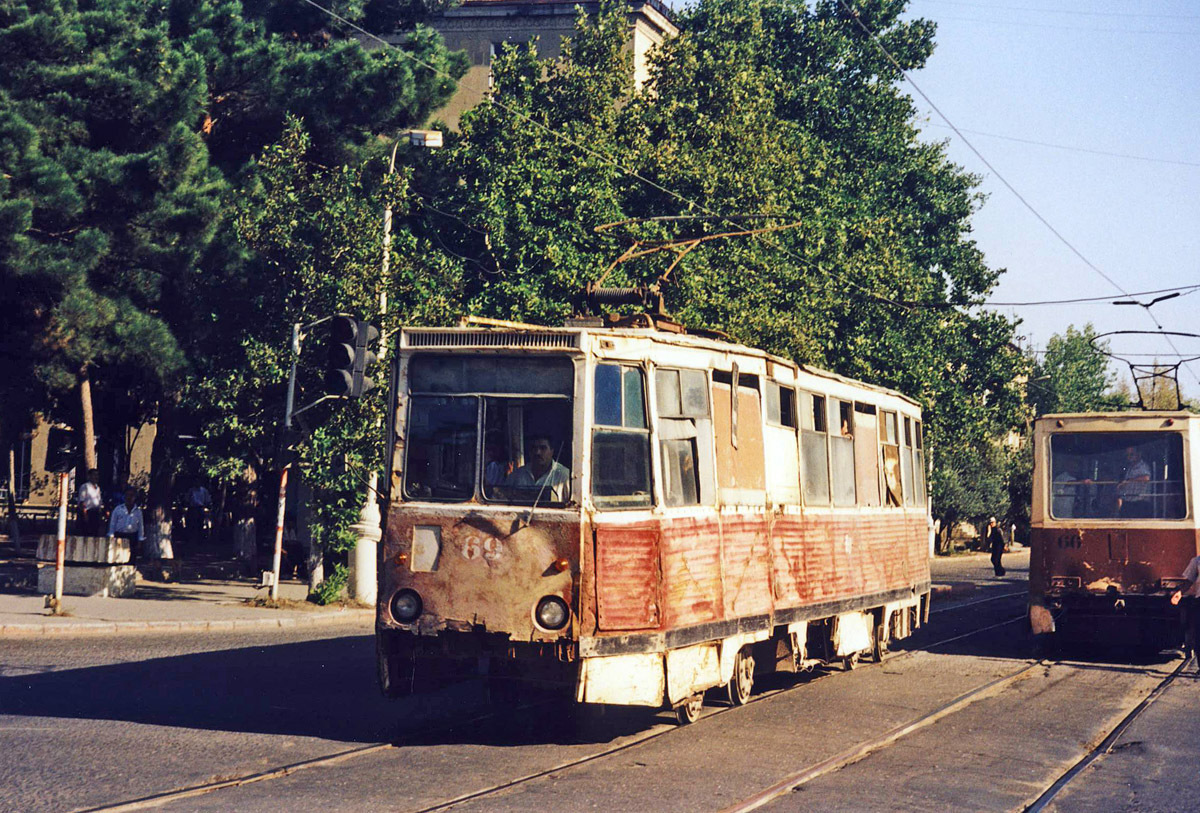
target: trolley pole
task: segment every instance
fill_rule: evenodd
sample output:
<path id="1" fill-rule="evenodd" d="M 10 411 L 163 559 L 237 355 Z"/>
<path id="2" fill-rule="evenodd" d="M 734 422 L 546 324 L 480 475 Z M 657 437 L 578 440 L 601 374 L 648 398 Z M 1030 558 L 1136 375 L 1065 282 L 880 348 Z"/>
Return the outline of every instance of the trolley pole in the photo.
<path id="1" fill-rule="evenodd" d="M 57 527 L 54 594 L 50 603 L 53 615 L 58 615 L 62 613 L 62 601 L 64 586 L 66 526 L 67 514 L 67 494 L 69 482 L 67 472 L 59 472 L 59 510 Z"/>

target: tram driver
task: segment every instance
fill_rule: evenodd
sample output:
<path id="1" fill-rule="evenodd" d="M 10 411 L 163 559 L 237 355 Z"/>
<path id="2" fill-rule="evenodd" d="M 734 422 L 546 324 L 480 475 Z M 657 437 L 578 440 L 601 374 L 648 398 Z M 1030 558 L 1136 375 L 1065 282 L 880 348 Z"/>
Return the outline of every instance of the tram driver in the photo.
<path id="1" fill-rule="evenodd" d="M 1148 518 L 1152 516 L 1152 508 L 1150 486 L 1151 472 L 1137 448 L 1130 447 L 1126 449 L 1127 465 L 1122 479 L 1117 486 L 1117 503 L 1118 513 L 1121 518 Z"/>
<path id="2" fill-rule="evenodd" d="M 528 450 L 528 462 L 512 471 L 505 480 L 505 486 L 509 488 L 522 489 L 528 492 L 543 491 L 542 500 L 554 502 L 564 502 L 569 497 L 570 485 L 570 470 L 557 461 L 551 438 L 544 434 L 534 434 L 531 438 Z"/>

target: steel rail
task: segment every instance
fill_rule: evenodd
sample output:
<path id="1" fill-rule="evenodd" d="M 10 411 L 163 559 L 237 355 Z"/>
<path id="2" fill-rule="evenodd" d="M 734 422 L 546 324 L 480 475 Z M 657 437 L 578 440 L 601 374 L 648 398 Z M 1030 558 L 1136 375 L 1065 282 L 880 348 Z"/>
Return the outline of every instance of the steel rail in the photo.
<path id="1" fill-rule="evenodd" d="M 956 602 L 945 606 L 935 607 L 929 612 L 932 616 L 943 612 L 947 612 L 990 602 L 1017 597 L 1028 597 L 1030 591 L 1024 590 L 1018 592 L 1001 594 L 1001 595 L 986 597 L 964 602 Z"/>
<path id="2" fill-rule="evenodd" d="M 853 746 L 822 761 L 796 772 L 748 799 L 725 809 L 721 813 L 747 813 L 763 806 L 780 797 L 790 793 L 805 783 L 845 766 L 894 743 L 903 738 L 965 708 L 973 703 L 994 695 L 1036 667 L 1044 665 L 1045 661 L 1028 662 L 1019 669 L 988 682 L 959 696 L 934 710 L 889 731 L 879 737 Z"/>
<path id="3" fill-rule="evenodd" d="M 284 777 L 306 770 L 338 763 L 396 748 L 394 743 L 372 743 L 366 745 L 275 767 L 233 778 L 164 791 L 125 801 L 79 809 L 74 813 L 129 813 L 159 807 L 170 802 Z M 622 752 L 668 734 L 685 731 L 691 727 L 672 724 L 655 730 L 649 730 L 631 740 L 595 753 L 569 760 L 489 787 L 463 794 L 458 797 L 412 811 L 412 813 L 433 813 L 499 793 L 546 776 Z M 862 669 L 879 666 L 1010 624 L 1025 618 L 1024 614 L 1004 621 L 923 645 L 922 649 L 893 652 L 881 663 L 862 664 Z M 769 700 L 783 693 L 798 690 L 843 672 L 840 670 L 825 669 L 808 680 L 757 694 L 746 705 Z M 418 735 L 460 727 L 467 724 L 495 718 L 498 714 L 493 711 L 465 719 L 455 720 L 413 732 Z M 728 706 L 709 710 L 698 719 L 698 723 L 718 715 L 737 710 L 739 706 Z M 526 710 L 549 704 L 554 701 L 542 701 L 517 708 Z M 969 606 L 960 604 L 953 609 Z"/>
<path id="4" fill-rule="evenodd" d="M 1184 659 L 1136 706 L 1117 724 L 1101 742 L 1087 753 L 1043 792 L 1038 798 L 1024 808 L 1025 813 L 1040 813 L 1065 788 L 1090 765 L 1098 759 L 1110 753 L 1116 742 L 1129 727 L 1153 702 L 1157 700 L 1194 659 L 1194 655 Z"/>

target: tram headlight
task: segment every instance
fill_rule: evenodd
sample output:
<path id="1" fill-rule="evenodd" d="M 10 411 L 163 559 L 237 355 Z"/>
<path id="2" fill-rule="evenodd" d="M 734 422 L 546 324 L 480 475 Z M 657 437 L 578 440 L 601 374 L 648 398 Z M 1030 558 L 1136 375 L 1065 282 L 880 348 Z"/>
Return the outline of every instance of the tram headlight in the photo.
<path id="1" fill-rule="evenodd" d="M 556 596 L 547 596 L 540 599 L 535 609 L 535 620 L 539 627 L 551 631 L 562 630 L 570 620 L 570 612 L 566 603 L 560 598 Z"/>
<path id="2" fill-rule="evenodd" d="M 391 614 L 398 621 L 402 623 L 411 623 L 419 617 L 423 608 L 423 604 L 419 595 L 413 590 L 405 588 L 399 591 L 394 595 L 391 601 Z"/>

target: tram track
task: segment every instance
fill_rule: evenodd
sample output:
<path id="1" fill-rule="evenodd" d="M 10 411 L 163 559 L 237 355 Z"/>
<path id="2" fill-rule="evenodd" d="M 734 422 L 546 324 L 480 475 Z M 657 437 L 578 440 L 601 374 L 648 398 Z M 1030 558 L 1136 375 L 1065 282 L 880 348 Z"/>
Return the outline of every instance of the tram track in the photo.
<path id="1" fill-rule="evenodd" d="M 284 764 L 247 774 L 160 792 L 130 800 L 80 809 L 75 813 L 128 813 L 160 807 L 171 803 L 212 793 L 284 778 L 303 771 L 334 765 L 403 747 L 404 743 L 376 742 L 297 762 Z M 411 813 L 433 813 L 500 794 L 539 779 L 621 753 L 669 735 L 684 732 L 717 716 L 737 710 L 738 706 L 708 707 L 697 722 L 689 726 L 659 725 L 615 746 L 575 758 L 433 804 L 414 809 Z M 923 643 L 921 649 L 892 652 L 881 662 L 862 663 L 858 669 L 876 668 L 1012 624 L 1025 618 L 1021 614 L 1005 620 L 932 642 Z M 804 679 L 782 687 L 757 692 L 746 706 L 767 702 L 784 694 L 800 690 L 845 672 L 838 667 L 820 667 Z M 977 699 L 980 692 L 997 691 L 1040 662 L 1032 662 L 1013 674 L 967 692 L 939 711 L 938 720 Z M 411 732 L 409 737 L 418 738 L 496 719 L 505 712 L 491 711 L 486 713 Z M 919 718 L 889 733 L 892 742 L 936 720 L 923 721 Z M 521 706 L 517 710 L 527 712 L 552 705 L 554 701 L 542 701 Z M 886 746 L 880 741 L 854 747 L 866 747 L 865 754 Z M 991 601 L 1023 595 L 1014 593 L 984 599 Z M 956 605 L 945 610 L 964 608 L 983 601 Z M 832 764 L 820 772 L 824 773 L 839 767 Z"/>
<path id="2" fill-rule="evenodd" d="M 1040 813 L 1044 810 L 1081 774 L 1091 765 L 1112 751 L 1117 742 L 1127 729 L 1164 693 L 1195 659 L 1195 655 L 1182 659 L 1180 663 L 1153 688 L 1149 694 L 1118 722 L 1098 744 L 1090 750 L 1065 772 L 1040 795 L 1023 809 L 1025 813 Z"/>

